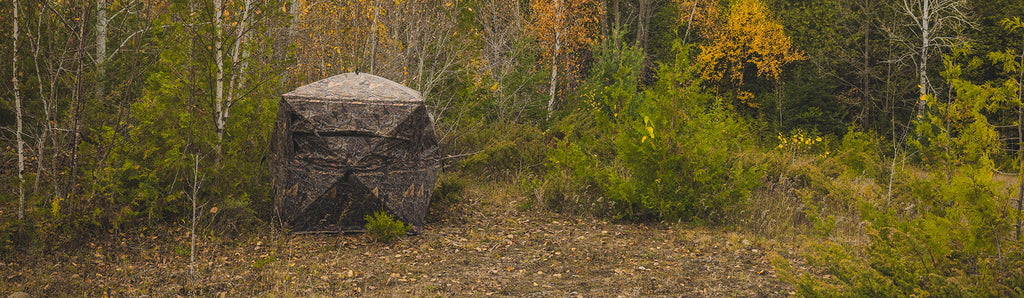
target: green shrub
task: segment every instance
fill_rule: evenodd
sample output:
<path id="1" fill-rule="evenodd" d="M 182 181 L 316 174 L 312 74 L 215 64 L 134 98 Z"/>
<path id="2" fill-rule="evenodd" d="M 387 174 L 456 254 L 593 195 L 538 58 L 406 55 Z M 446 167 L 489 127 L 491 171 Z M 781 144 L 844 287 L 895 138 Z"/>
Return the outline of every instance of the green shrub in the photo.
<path id="1" fill-rule="evenodd" d="M 567 210 L 588 210 L 592 212 L 618 214 L 620 210 L 606 204 L 614 200 L 606 187 L 622 168 L 616 160 L 614 136 L 621 125 L 616 119 L 635 117 L 632 103 L 639 102 L 638 82 L 642 64 L 642 53 L 638 50 L 627 46 L 617 45 L 602 52 L 593 66 L 586 82 L 579 92 L 570 113 L 559 121 L 547 134 L 562 137 L 547 153 L 547 164 L 545 195 L 546 205 Z"/>
<path id="2" fill-rule="evenodd" d="M 846 167 L 846 174 L 856 177 L 859 176 L 878 179 L 882 179 L 883 173 L 888 170 L 881 163 L 877 147 L 879 143 L 876 136 L 870 132 L 856 131 L 851 130 L 843 138 L 841 147 L 836 150 L 835 157 Z"/>
<path id="3" fill-rule="evenodd" d="M 597 190 L 588 194 L 594 204 L 606 197 L 614 203 L 613 210 L 618 216 L 636 220 L 663 219 L 667 220 L 720 221 L 724 213 L 740 205 L 762 176 L 761 171 L 741 152 L 751 148 L 749 126 L 717 99 L 701 90 L 699 77 L 694 75 L 687 49 L 677 44 L 676 64 L 660 67 L 658 84 L 638 94 L 637 78 L 641 61 L 638 50 L 628 47 L 606 51 L 597 63 L 591 81 L 581 95 L 588 105 L 580 107 L 560 128 L 567 137 L 549 152 L 548 184 L 554 187 L 548 192 L 561 195 L 561 200 L 568 200 L 574 189 Z M 605 132 L 606 137 L 587 132 L 595 129 Z"/>
<path id="4" fill-rule="evenodd" d="M 865 233 L 872 241 L 865 247 L 846 247 L 831 245 L 820 248 L 808 256 L 808 263 L 822 269 L 837 278 L 824 279 L 806 275 L 797 278 L 785 265 L 780 268 L 783 278 L 795 284 L 804 296 L 895 296 L 1018 297 L 1024 295 L 1024 255 L 1020 240 L 1013 233 L 1013 215 L 1010 211 L 1015 186 L 992 178 L 995 170 L 993 161 L 999 154 L 999 134 L 983 112 L 997 107 L 1001 92 L 1011 95 L 1015 93 L 985 85 L 975 85 L 959 78 L 960 68 L 947 55 L 943 75 L 957 95 L 943 102 L 930 95 L 924 97 L 928 107 L 914 124 L 916 136 L 909 139 L 908 143 L 917 153 L 910 159 L 919 162 L 906 170 L 893 174 L 893 195 L 884 199 L 864 199 L 860 201 Z M 867 156 L 853 155 L 842 160 L 852 168 L 863 164 L 866 172 L 871 169 L 871 162 L 861 163 Z M 853 135 L 844 140 L 844 146 L 870 148 L 857 139 L 862 136 Z"/>
<path id="5" fill-rule="evenodd" d="M 367 222 L 366 227 L 366 232 L 373 240 L 384 243 L 389 243 L 395 240 L 399 237 L 407 233 L 409 228 L 403 223 L 384 211 L 379 211 L 374 213 L 374 215 L 368 215 L 364 218 Z"/>
<path id="6" fill-rule="evenodd" d="M 803 296 L 890 296 L 1017 297 L 1024 295 L 1024 254 L 1020 240 L 1013 235 L 1013 213 L 1009 212 L 1013 185 L 993 179 L 994 168 L 993 157 L 998 155 L 998 134 L 981 112 L 989 104 L 991 92 L 980 92 L 987 88 L 968 84 L 952 76 L 946 76 L 957 95 L 952 102 L 939 104 L 934 97 L 926 96 L 929 109 L 915 124 L 916 136 L 907 141 L 917 153 L 911 157 L 917 164 L 892 174 L 892 196 L 859 199 L 863 228 L 870 241 L 869 245 L 844 247 L 838 244 L 823 245 L 808 255 L 808 263 L 835 277 L 826 279 L 807 274 L 797 277 L 787 265 L 778 266 L 783 279 L 795 284 Z M 844 146 L 852 149 L 840 154 L 840 161 L 855 170 L 860 168 L 863 174 L 871 171 L 876 160 L 868 156 L 869 138 L 855 134 L 844 139 Z"/>
<path id="7" fill-rule="evenodd" d="M 1023 263 L 1020 241 L 1010 240 L 1011 225 L 1001 214 L 1000 195 L 1003 191 L 1000 185 L 991 181 L 991 172 L 984 169 L 965 169 L 948 184 L 943 176 L 936 177 L 925 183 L 932 185 L 936 191 L 933 197 L 922 198 L 921 216 L 909 216 L 896 210 L 879 207 L 866 201 L 862 202 L 862 215 L 868 223 L 865 229 L 872 242 L 862 251 L 834 244 L 823 246 L 808 255 L 808 263 L 822 269 L 836 278 L 824 279 L 806 275 L 797 278 L 786 265 L 780 266 L 783 278 L 797 285 L 801 295 L 810 296 L 830 296 L 841 295 L 864 296 L 925 296 L 1010 297 L 1024 294 L 1020 286 L 1021 270 Z"/>

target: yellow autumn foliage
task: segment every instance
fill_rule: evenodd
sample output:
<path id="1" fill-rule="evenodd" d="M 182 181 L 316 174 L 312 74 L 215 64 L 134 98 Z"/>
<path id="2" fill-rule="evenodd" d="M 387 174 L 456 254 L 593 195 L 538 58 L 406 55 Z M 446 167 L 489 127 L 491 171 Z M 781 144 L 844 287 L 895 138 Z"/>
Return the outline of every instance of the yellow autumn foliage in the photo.
<path id="1" fill-rule="evenodd" d="M 711 36 L 716 28 L 718 27 L 717 23 L 721 13 L 721 9 L 715 0 L 675 0 L 679 10 L 678 22 L 684 27 L 691 27 L 692 34 L 699 33 L 705 36 Z"/>
<path id="2" fill-rule="evenodd" d="M 600 21 L 600 17 L 603 15 L 602 8 L 598 2 L 593 0 L 532 0 L 531 5 L 534 15 L 531 30 L 536 36 L 539 43 L 545 50 L 545 56 L 555 54 L 556 42 L 558 45 L 558 54 L 566 53 L 589 45 L 597 41 Z"/>
<path id="3" fill-rule="evenodd" d="M 704 76 L 712 81 L 721 81 L 727 79 L 738 85 L 744 82 L 744 68 L 752 64 L 756 69 L 757 76 L 774 81 L 778 80 L 784 65 L 807 58 L 795 48 L 790 37 L 786 35 L 782 26 L 774 18 L 771 12 L 761 0 L 739 0 L 732 5 L 718 23 L 717 29 L 710 30 L 710 43 L 701 46 L 701 52 L 698 56 L 698 62 L 704 66 L 702 71 Z"/>

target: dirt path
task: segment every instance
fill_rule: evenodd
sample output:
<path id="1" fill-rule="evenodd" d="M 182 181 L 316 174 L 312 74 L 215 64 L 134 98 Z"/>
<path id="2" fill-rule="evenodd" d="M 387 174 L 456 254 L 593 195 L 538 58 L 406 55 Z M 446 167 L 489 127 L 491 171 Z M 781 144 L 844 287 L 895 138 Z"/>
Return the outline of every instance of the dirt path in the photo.
<path id="1" fill-rule="evenodd" d="M 208 236 L 198 247 L 194 288 L 189 281 L 188 237 L 184 229 L 121 236 L 85 246 L 71 254 L 32 254 L 9 256 L 0 265 L 2 293 L 24 291 L 42 297 L 73 295 L 101 296 L 105 293 L 120 296 L 187 296 L 194 291 L 200 296 L 438 296 L 769 296 L 788 295 L 793 289 L 777 279 L 770 263 L 772 252 L 791 258 L 792 254 L 774 242 L 716 230 L 680 228 L 675 226 L 615 223 L 591 218 L 584 219 L 538 210 L 519 211 L 516 201 L 469 191 L 464 200 L 449 209 L 439 211 L 421 236 L 405 237 L 390 245 L 369 242 L 364 235 L 314 235 L 292 236 L 269 232 L 228 241 Z"/>

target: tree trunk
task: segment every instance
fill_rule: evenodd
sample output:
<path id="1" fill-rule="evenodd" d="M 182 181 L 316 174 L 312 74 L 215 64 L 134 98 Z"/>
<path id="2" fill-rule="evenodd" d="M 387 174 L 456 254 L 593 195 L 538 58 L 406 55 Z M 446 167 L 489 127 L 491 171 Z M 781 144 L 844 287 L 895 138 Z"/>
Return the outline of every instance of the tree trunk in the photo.
<path id="1" fill-rule="evenodd" d="M 780 129 L 783 127 L 784 119 L 783 115 L 784 109 L 784 104 L 785 97 L 781 93 L 781 80 L 776 79 L 774 82 L 773 92 L 776 98 L 777 104 L 778 121 L 777 124 Z"/>
<path id="2" fill-rule="evenodd" d="M 638 4 L 637 34 L 636 39 L 634 42 L 634 46 L 641 49 L 645 56 L 647 52 L 647 42 L 650 29 L 650 22 L 653 9 L 653 0 L 640 0 Z"/>
<path id="3" fill-rule="evenodd" d="M 377 30 L 377 26 L 379 10 L 379 1 L 374 1 L 375 9 L 369 37 L 371 42 L 370 43 L 370 55 L 369 59 L 370 65 L 370 74 L 375 74 L 375 64 L 377 40 L 376 41 Z"/>
<path id="4" fill-rule="evenodd" d="M 222 153 L 222 147 L 223 135 L 225 127 L 225 123 L 223 118 L 224 112 L 224 76 L 222 30 L 223 0 L 214 0 L 214 24 L 215 38 L 214 42 L 215 46 L 215 61 L 217 68 L 215 86 L 215 95 L 216 129 L 217 141 L 215 145 L 215 164 L 220 164 Z"/>
<path id="5" fill-rule="evenodd" d="M 104 97 L 104 86 L 105 66 L 107 51 L 106 52 L 107 32 L 107 27 L 109 20 L 107 19 L 106 8 L 106 0 L 98 0 L 97 5 L 97 12 L 95 28 L 96 33 L 95 40 L 96 44 L 95 53 L 96 77 L 96 81 L 94 85 L 94 97 L 98 100 L 103 101 Z"/>
<path id="6" fill-rule="evenodd" d="M 560 48 L 560 42 L 561 34 L 556 28 L 556 32 L 555 45 L 554 50 L 552 54 L 552 68 L 550 81 L 549 94 L 549 100 L 547 106 L 547 118 L 551 119 L 550 118 L 553 112 L 553 108 L 555 101 L 557 81 L 557 71 L 558 63 L 557 59 Z"/>
<path id="7" fill-rule="evenodd" d="M 40 11 L 37 15 L 35 40 L 32 48 L 33 54 L 33 61 L 37 78 L 37 82 L 40 82 L 38 91 L 40 100 L 43 106 L 44 118 L 45 120 L 42 126 L 42 133 L 37 140 L 37 160 L 36 177 L 34 185 L 33 193 L 39 195 L 39 185 L 41 180 L 46 158 L 45 142 L 50 140 L 52 152 L 49 159 L 50 167 L 50 181 L 52 189 L 51 197 L 61 198 L 62 196 L 59 191 L 59 181 L 58 175 L 53 175 L 57 167 L 57 156 L 59 152 L 57 142 L 57 133 L 55 130 L 54 106 L 56 108 L 54 92 L 55 87 L 58 80 L 54 79 L 49 79 L 54 77 L 52 65 L 47 69 L 50 71 L 47 82 L 49 86 L 49 92 L 47 93 L 44 87 L 42 76 L 43 71 L 39 62 L 42 49 L 43 23 L 44 12 Z M 45 4 L 40 8 L 45 8 Z"/>
<path id="8" fill-rule="evenodd" d="M 72 91 L 72 96 L 74 108 L 74 134 L 71 151 L 72 150 L 70 163 L 71 169 L 71 174 L 66 177 L 67 182 L 70 190 L 65 194 L 72 199 L 70 205 L 69 212 L 74 212 L 79 208 L 78 185 L 79 158 L 80 144 L 82 140 L 83 121 L 82 119 L 84 111 L 82 98 L 83 88 L 83 82 L 82 77 L 85 69 L 84 60 L 80 55 L 86 52 L 85 45 L 86 45 L 84 32 L 86 27 L 86 10 L 82 9 L 78 18 L 80 23 L 76 25 L 79 29 L 77 40 L 78 47 L 74 52 L 73 60 L 77 65 L 77 69 L 74 75 L 75 79 L 75 86 Z"/>
<path id="9" fill-rule="evenodd" d="M 551 76 L 549 84 L 549 100 L 547 106 L 547 117 L 549 120 L 553 112 L 553 108 L 555 103 L 557 83 L 557 73 L 558 58 L 561 47 L 562 27 L 565 20 L 564 11 L 565 9 L 561 0 L 556 0 L 555 5 L 556 14 L 553 28 L 555 35 L 555 42 L 551 60 L 552 68 Z"/>
<path id="10" fill-rule="evenodd" d="M 1018 157 L 1019 161 L 1018 182 L 1018 194 L 1017 203 L 1018 212 L 1016 226 L 1015 237 L 1017 241 L 1020 241 L 1021 233 L 1021 221 L 1022 211 L 1024 211 L 1024 127 L 1024 106 L 1021 102 L 1024 97 L 1024 67 L 1018 71 L 1019 72 L 1017 84 L 1018 84 L 1018 120 L 1017 124 L 1018 134 Z M 1020 61 L 1020 65 L 1024 66 L 1024 50 L 1022 50 Z"/>
<path id="11" fill-rule="evenodd" d="M 49 103 L 44 93 L 43 82 L 41 74 L 41 70 L 39 64 L 39 55 L 40 53 L 42 13 L 38 13 L 38 18 L 36 39 L 33 48 L 33 59 L 37 80 L 39 84 L 38 88 L 39 98 L 42 103 L 45 116 L 45 122 L 42 127 L 40 136 L 37 138 L 36 161 L 36 171 L 33 188 L 33 193 L 39 195 L 39 188 L 43 168 L 44 170 L 45 142 L 51 130 L 51 117 Z"/>
<path id="12" fill-rule="evenodd" d="M 223 113 L 220 117 L 221 121 L 226 125 L 226 121 L 230 116 L 230 112 L 231 108 L 235 102 L 235 91 L 243 89 L 245 84 L 245 74 L 247 70 L 248 64 L 246 59 L 248 55 L 248 50 L 240 50 L 248 37 L 248 29 L 249 15 L 251 8 L 252 0 L 246 0 L 242 18 L 237 29 L 235 43 L 233 48 L 231 65 L 232 71 L 228 86 L 228 94 L 224 108 Z M 219 137 L 222 139 L 223 132 Z"/>
<path id="13" fill-rule="evenodd" d="M 923 0 L 921 18 L 921 31 L 922 43 L 920 51 L 919 82 L 920 93 L 918 103 L 918 117 L 922 116 L 926 107 L 926 103 L 923 96 L 927 95 L 928 85 L 928 81 L 926 72 L 929 55 L 928 53 L 930 45 L 930 6 L 930 0 Z"/>
<path id="14" fill-rule="evenodd" d="M 12 75 L 13 94 L 15 99 L 16 119 L 16 137 L 18 160 L 18 174 L 19 206 L 18 211 L 19 233 L 24 231 L 24 216 L 25 210 L 24 179 L 23 175 L 24 169 L 24 141 L 22 137 L 23 131 L 23 117 L 22 104 L 20 96 L 18 65 L 19 11 L 19 0 L 13 0 L 14 17 L 13 18 Z"/>
<path id="15" fill-rule="evenodd" d="M 1021 220 L 1022 210 L 1024 210 L 1024 131 L 1022 131 L 1022 125 L 1024 125 L 1024 110 L 1019 104 L 1018 109 L 1018 122 L 1017 126 L 1018 138 L 1018 157 L 1019 161 L 1018 182 L 1018 194 L 1017 201 L 1018 215 L 1017 215 L 1015 236 L 1016 240 L 1020 241 L 1021 227 Z M 1019 93 L 1023 91 L 1019 91 Z"/>
<path id="16" fill-rule="evenodd" d="M 200 159 L 198 153 L 193 156 L 194 160 L 192 186 L 190 198 L 191 200 L 191 214 L 190 245 L 190 260 L 189 264 L 190 282 L 194 282 L 195 276 L 195 266 L 194 268 L 195 261 L 196 231 L 199 215 L 197 204 L 198 196 L 198 192 L 201 186 L 198 173 Z"/>
<path id="17" fill-rule="evenodd" d="M 694 1 L 694 2 L 688 17 L 687 26 L 682 43 L 684 45 L 686 45 L 692 27 L 692 23 L 693 19 L 698 3 L 698 1 Z"/>
<path id="18" fill-rule="evenodd" d="M 619 32 L 621 29 L 621 17 L 620 4 L 619 6 L 621 0 L 614 0 L 614 22 L 613 33 L 615 40 L 614 39 L 616 48 L 621 42 L 619 39 Z"/>
<path id="19" fill-rule="evenodd" d="M 289 24 L 288 34 L 287 41 L 285 44 L 287 46 L 293 43 L 296 38 L 298 33 L 297 29 L 299 17 L 300 4 L 302 0 L 292 0 L 289 9 L 289 13 L 291 18 Z M 289 79 L 289 72 L 286 68 L 282 75 L 280 85 L 281 89 L 283 89 L 287 83 Z"/>

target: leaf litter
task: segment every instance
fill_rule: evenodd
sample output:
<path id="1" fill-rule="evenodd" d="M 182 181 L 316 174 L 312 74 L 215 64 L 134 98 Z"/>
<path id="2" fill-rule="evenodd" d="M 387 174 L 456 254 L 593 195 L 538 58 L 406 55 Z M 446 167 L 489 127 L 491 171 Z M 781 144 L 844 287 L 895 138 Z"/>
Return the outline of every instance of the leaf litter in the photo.
<path id="1" fill-rule="evenodd" d="M 207 233 L 197 241 L 195 275 L 190 275 L 186 233 L 177 227 L 149 228 L 136 233 L 122 233 L 95 240 L 99 244 L 54 251 L 29 251 L 10 256 L 0 264 L 0 293 L 22 291 L 41 296 L 57 296 L 70 294 L 136 296 L 311 296 L 468 296 L 784 296 L 792 294 L 793 287 L 779 280 L 771 264 L 773 256 L 801 265 L 793 246 L 719 228 L 697 228 L 657 223 L 631 223 L 538 210 L 519 210 L 512 199 L 489 195 L 479 188 L 468 188 L 464 200 L 431 212 L 423 233 L 388 244 L 374 243 L 362 234 L 330 235 L 290 235 L 269 229 L 230 237 L 214 237 Z"/>

